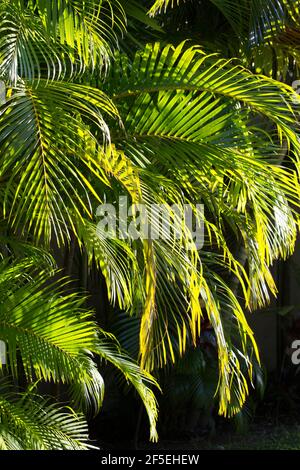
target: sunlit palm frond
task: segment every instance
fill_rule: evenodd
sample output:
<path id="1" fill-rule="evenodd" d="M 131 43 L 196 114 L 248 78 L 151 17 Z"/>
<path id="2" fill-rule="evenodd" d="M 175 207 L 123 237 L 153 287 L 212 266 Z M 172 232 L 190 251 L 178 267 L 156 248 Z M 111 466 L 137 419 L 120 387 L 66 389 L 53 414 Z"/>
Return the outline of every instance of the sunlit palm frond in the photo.
<path id="1" fill-rule="evenodd" d="M 119 50 L 125 52 L 129 55 L 132 55 L 138 49 L 142 48 L 146 37 L 147 42 L 154 41 L 159 37 L 163 35 L 163 28 L 156 19 L 149 15 L 148 12 L 147 7 L 137 0 L 119 0 L 125 12 L 127 19 L 127 28 L 125 36 L 119 39 Z"/>
<path id="2" fill-rule="evenodd" d="M 154 16 L 155 14 L 160 13 L 164 11 L 166 11 L 167 8 L 172 8 L 176 5 L 180 4 L 181 3 L 179 2 L 184 3 L 185 0 L 156 0 L 155 2 L 149 11 L 150 16 Z"/>
<path id="3" fill-rule="evenodd" d="M 116 103 L 123 99 L 133 97 L 145 93 L 155 93 L 161 90 L 183 90 L 203 92 L 208 92 L 217 96 L 222 96 L 250 107 L 253 111 L 261 113 L 277 125 L 279 132 L 287 137 L 298 147 L 298 142 L 290 128 L 295 125 L 296 104 L 300 100 L 290 87 L 262 76 L 253 75 L 245 69 L 226 60 L 217 58 L 213 55 L 206 55 L 199 47 L 187 47 L 185 42 L 176 47 L 169 45 L 162 48 L 158 43 L 154 45 L 149 44 L 144 51 L 137 53 L 132 64 L 122 56 L 117 60 L 110 78 L 109 87 Z"/>
<path id="4" fill-rule="evenodd" d="M 79 394 L 74 393 L 74 398 L 85 407 L 85 402 L 92 403 L 95 410 L 99 409 L 103 396 L 103 381 L 87 351 L 92 349 L 95 342 L 96 326 L 93 322 L 88 320 L 88 313 L 81 311 L 82 300 L 74 294 L 62 295 L 60 284 L 52 284 L 45 286 L 46 278 L 44 273 L 32 279 L 31 274 L 35 268 L 27 258 L 22 264 L 16 263 L 11 266 L 1 265 L 0 288 L 2 294 L 1 301 L 0 337 L 7 345 L 7 368 L 14 376 L 18 375 L 17 357 L 19 354 L 26 377 L 30 382 L 36 378 L 59 383 L 74 384 L 74 390 L 79 387 L 83 393 Z M 6 284 L 10 277 L 10 286 L 8 290 Z M 20 275 L 14 276 L 13 271 Z M 15 279 L 12 285 L 13 274 Z"/>
<path id="5" fill-rule="evenodd" d="M 39 77 L 56 79 L 66 75 L 71 76 L 75 73 L 81 72 L 87 67 L 97 65 L 107 67 L 112 53 L 112 49 L 116 46 L 118 35 L 122 35 L 126 26 L 126 17 L 121 5 L 117 2 L 106 1 L 101 3 L 90 0 L 86 2 L 81 2 L 77 0 L 49 1 L 40 0 L 25 2 L 18 0 L 11 1 L 1 0 L 0 5 L 1 18 L 0 23 L 0 30 L 7 33 L 1 37 L 0 47 L 1 61 L 0 75 L 5 76 L 14 84 L 20 79 L 30 79 Z"/>
<path id="6" fill-rule="evenodd" d="M 47 35 L 38 17 L 32 11 L 25 11 L 15 3 L 2 1 L 0 4 L 0 12 L 1 16 L 0 27 L 1 34 L 0 45 L 0 77 L 5 80 L 11 85 L 15 86 L 20 78 L 30 80 L 34 78 L 40 78 L 43 74 L 46 78 L 53 79 L 58 78 L 66 74 L 68 68 L 72 73 L 72 58 L 69 51 L 61 45 L 57 46 L 51 37 Z"/>
<path id="7" fill-rule="evenodd" d="M 84 298 L 75 294 L 65 294 L 65 282 L 61 281 L 52 284 L 46 283 L 45 274 L 34 274 L 37 270 L 34 260 L 27 259 L 9 265 L 2 262 L 0 272 L 1 311 L 0 318 L 0 337 L 7 347 L 7 364 L 2 366 L 2 371 L 9 372 L 16 378 L 19 372 L 20 360 L 26 377 L 29 382 L 40 380 L 68 385 L 73 403 L 86 412 L 97 412 L 102 403 L 104 391 L 104 383 L 94 361 L 96 355 L 114 365 L 135 388 L 142 400 L 149 416 L 151 431 L 151 439 L 156 439 L 157 407 L 155 397 L 148 385 L 157 385 L 152 376 L 144 371 L 120 349 L 118 344 L 112 335 L 107 336 L 90 318 L 90 314 L 81 308 Z M 51 417 L 50 408 L 45 414 Z M 36 427 L 41 424 L 37 420 Z"/>
<path id="8" fill-rule="evenodd" d="M 92 261 L 94 261 L 104 277 L 106 282 L 108 297 L 110 302 L 114 305 L 126 310 L 130 309 L 133 301 L 133 292 L 134 278 L 137 271 L 136 259 L 133 251 L 129 244 L 124 241 L 117 238 L 112 238 L 107 235 L 97 223 L 84 220 L 83 222 L 77 221 L 76 230 L 80 242 L 87 252 L 89 264 L 92 265 Z"/>
<path id="9" fill-rule="evenodd" d="M 50 401 L 32 393 L 17 394 L 7 381 L 0 380 L 0 417 L 1 421 L 0 430 L 0 450 L 87 450 L 92 447 L 89 443 L 87 422 L 83 416 L 75 413 L 72 409 L 63 407 L 57 404 L 51 404 Z"/>
<path id="10" fill-rule="evenodd" d="M 46 243 L 50 241 L 53 231 L 59 243 L 67 237 L 70 228 L 74 228 L 72 212 L 80 218 L 83 214 L 92 217 L 91 198 L 102 201 L 90 182 L 90 176 L 85 176 L 86 170 L 106 185 L 106 179 L 95 154 L 95 148 L 87 147 L 85 136 L 87 131 L 87 124 L 92 121 L 97 137 L 90 132 L 90 140 L 95 141 L 95 146 L 109 144 L 110 134 L 103 115 L 117 116 L 116 108 L 105 94 L 93 88 L 63 82 L 49 83 L 41 80 L 33 84 L 26 84 L 15 89 L 2 108 L 0 116 L 1 167 L 2 177 L 5 182 L 4 211 L 13 227 L 19 227 L 24 231 L 32 230 L 37 240 L 43 239 Z"/>

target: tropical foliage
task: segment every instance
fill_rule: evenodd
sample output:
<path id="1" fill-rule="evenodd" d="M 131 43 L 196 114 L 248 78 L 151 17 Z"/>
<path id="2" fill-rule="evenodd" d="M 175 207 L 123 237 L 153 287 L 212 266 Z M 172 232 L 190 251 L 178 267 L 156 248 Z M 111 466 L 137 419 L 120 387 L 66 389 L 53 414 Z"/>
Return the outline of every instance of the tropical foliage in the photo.
<path id="1" fill-rule="evenodd" d="M 273 79 L 285 77 L 289 47 L 281 37 L 297 25 L 298 11 L 294 2 L 244 1 L 205 2 L 227 20 L 222 37 L 236 36 L 229 43 L 241 60 L 227 58 L 229 53 L 212 38 L 206 37 L 199 42 L 193 25 L 191 41 L 183 41 L 179 34 L 167 34 L 174 21 L 182 34 L 181 19 L 166 9 L 178 2 L 156 1 L 151 7 L 150 16 L 167 11 L 166 17 L 151 18 L 137 2 L 57 0 L 0 0 L 0 73 L 2 101 L 0 115 L 0 196 L 3 238 L 3 257 L 1 291 L 0 337 L 8 343 L 8 369 L 16 378 L 20 361 L 27 381 L 50 380 L 69 384 L 71 405 L 86 412 L 88 404 L 99 409 L 104 386 L 91 354 L 97 354 L 116 365 L 135 386 L 147 409 L 151 425 L 151 437 L 155 440 L 157 411 L 153 392 L 145 385 L 156 383 L 150 375 L 185 353 L 187 346 L 198 346 L 203 322 L 209 321 L 217 343 L 219 376 L 217 388 L 220 414 L 233 417 L 243 406 L 253 379 L 253 361 L 260 361 L 256 344 L 244 311 L 266 304 L 276 288 L 270 269 L 274 261 L 293 253 L 298 227 L 299 183 L 298 96 L 289 85 Z M 39 271 L 30 257 L 24 257 L 24 246 L 50 252 L 69 248 L 75 241 L 86 256 L 90 270 L 96 266 L 106 282 L 108 297 L 112 304 L 138 320 L 139 366 L 120 352 L 81 308 L 82 300 L 78 294 L 61 294 L 59 283 L 49 283 L 49 270 Z M 38 411 L 29 412 L 25 398 L 14 397 L 3 391 L 3 429 L 2 446 L 56 448 L 59 432 L 65 436 L 60 442 L 63 447 L 86 446 L 86 426 L 78 415 L 63 414 L 61 421 L 56 413 L 66 413 L 37 400 L 33 406 L 44 408 L 47 425 L 34 441 L 29 428 L 21 443 L 22 429 L 16 425 L 20 412 L 26 427 L 28 412 L 32 420 Z M 149 213 L 154 204 L 163 204 L 174 227 L 172 236 L 144 240 L 130 235 L 112 239 L 97 227 L 96 208 L 101 203 L 115 203 L 122 195 L 135 205 L 134 220 L 140 219 L 140 204 L 146 205 L 148 224 L 158 232 L 161 226 L 159 216 L 150 218 Z M 205 229 L 204 245 L 199 250 L 190 227 L 176 216 L 173 207 L 188 205 Z M 271 51 L 278 67 L 270 72 L 258 64 Z M 182 2 L 183 19 L 200 6 L 192 1 Z M 298 55 L 294 52 L 293 72 L 297 67 Z M 17 239 L 18 250 L 11 248 L 12 239 Z M 39 428 L 43 424 L 37 418 L 32 425 Z M 205 207 L 200 216 L 197 210 L 200 203 Z M 259 68 L 265 75 L 252 73 Z M 162 41 L 150 40 L 156 34 Z"/>
<path id="2" fill-rule="evenodd" d="M 1 383 L 2 394 L 0 399 L 1 435 L 1 447 L 12 449 L 17 448 L 70 449 L 89 448 L 87 425 L 82 413 L 96 414 L 102 403 L 104 392 L 104 383 L 95 363 L 95 355 L 111 363 L 124 374 L 127 381 L 133 384 L 143 401 L 148 412 L 151 423 L 151 436 L 155 438 L 156 405 L 154 396 L 144 383 L 155 383 L 151 376 L 141 372 L 138 366 L 122 352 L 115 339 L 101 331 L 91 318 L 91 314 L 82 308 L 84 298 L 75 293 L 66 294 L 66 280 L 48 282 L 53 276 L 46 264 L 44 271 L 37 270 L 36 265 L 42 261 L 40 253 L 18 261 L 4 260 L 0 266 L 1 311 L 0 318 L 1 338 L 7 346 L 6 364 L 2 366 L 6 377 Z M 71 405 L 82 411 L 80 415 L 76 414 L 70 409 L 64 409 L 33 394 L 34 390 L 41 381 L 68 386 Z M 27 384 L 31 384 L 26 392 L 17 393 L 8 380 L 8 373 L 18 384 L 18 388 L 22 389 L 21 370 L 23 370 Z"/>

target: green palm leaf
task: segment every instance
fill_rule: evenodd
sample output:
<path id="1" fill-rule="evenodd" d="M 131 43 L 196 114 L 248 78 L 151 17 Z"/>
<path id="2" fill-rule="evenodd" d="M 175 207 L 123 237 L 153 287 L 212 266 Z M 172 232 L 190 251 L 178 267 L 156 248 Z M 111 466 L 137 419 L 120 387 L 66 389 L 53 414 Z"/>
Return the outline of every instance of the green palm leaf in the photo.
<path id="1" fill-rule="evenodd" d="M 0 430 L 0 450 L 86 450 L 92 447 L 89 443 L 88 438 L 88 428 L 87 423 L 83 416 L 67 408 L 63 408 L 57 404 L 52 404 L 47 400 L 40 397 L 32 393 L 18 394 L 2 380 L 0 383 L 0 417 L 1 421 Z"/>
<path id="2" fill-rule="evenodd" d="M 47 278 L 42 274 L 29 283 L 30 277 L 30 262 L 24 260 L 23 264 L 17 264 L 12 268 L 6 269 L 6 265 L 2 263 L 1 269 L 3 273 L 0 280 L 1 300 L 0 330 L 1 340 L 7 344 L 7 354 L 8 368 L 14 376 L 18 376 L 17 355 L 20 354 L 22 364 L 27 380 L 31 381 L 35 378 L 74 385 L 74 398 L 85 408 L 85 401 L 92 404 L 95 410 L 99 409 L 103 396 L 103 380 L 96 368 L 95 364 L 86 352 L 92 348 L 95 342 L 96 326 L 93 322 L 88 321 L 88 314 L 81 311 L 82 300 L 73 294 L 62 296 L 59 285 L 44 285 Z M 15 284 L 5 291 L 8 278 L 12 279 L 13 270 L 19 273 L 21 284 L 16 279 Z M 81 394 L 76 393 L 79 387 Z"/>
<path id="3" fill-rule="evenodd" d="M 152 386 L 159 388 L 158 384 L 154 378 L 150 374 L 143 370 L 141 370 L 139 365 L 137 364 L 113 342 L 110 339 L 111 335 L 104 335 L 100 340 L 96 349 L 96 351 L 104 361 L 108 361 L 121 372 L 127 382 L 133 386 L 143 402 L 148 416 L 150 427 L 150 440 L 155 442 L 158 438 L 156 427 L 156 424 L 158 416 L 157 402 L 154 394 L 150 387 Z"/>
<path id="4" fill-rule="evenodd" d="M 91 198 L 102 201 L 85 174 L 86 169 L 101 182 L 107 185 L 107 180 L 95 154 L 95 148 L 88 147 L 86 142 L 87 126 L 86 122 L 93 122 L 97 136 L 89 132 L 90 138 L 97 146 L 101 138 L 101 145 L 106 145 L 110 138 L 108 129 L 103 117 L 103 113 L 113 116 L 117 116 L 116 108 L 105 94 L 93 88 L 62 82 L 51 83 L 41 80 L 35 84 L 27 84 L 16 89 L 1 110 L 0 119 L 0 134 L 2 162 L 1 168 L 3 180 L 7 180 L 4 201 L 4 212 L 8 217 L 12 226 L 16 228 L 22 226 L 24 231 L 32 229 L 37 240 L 43 239 L 47 243 L 51 238 L 53 230 L 59 242 L 69 235 L 70 227 L 74 229 L 73 214 L 80 218 L 82 214 L 92 217 Z M 80 116 L 86 120 L 85 124 Z"/>
<path id="5" fill-rule="evenodd" d="M 96 65 L 107 67 L 112 53 L 112 48 L 116 45 L 118 35 L 122 35 L 125 29 L 126 19 L 123 9 L 118 2 L 105 1 L 100 3 L 92 0 L 84 2 L 76 0 L 36 0 L 25 2 L 21 0 L 8 1 L 0 0 L 0 30 L 7 33 L 0 39 L 0 54 L 1 60 L 0 75 L 5 76 L 15 85 L 19 78 L 24 79 L 30 79 L 40 77 L 56 79 L 66 75 L 71 76 L 84 70 L 87 66 Z"/>
<path id="6" fill-rule="evenodd" d="M 156 0 L 149 12 L 150 15 L 153 16 L 158 13 L 160 13 L 163 11 L 167 11 L 165 10 L 169 7 L 173 8 L 176 5 L 180 4 L 182 2 L 183 4 L 185 0 Z"/>
<path id="7" fill-rule="evenodd" d="M 7 364 L 2 366 L 4 371 L 9 371 L 16 378 L 19 373 L 19 356 L 26 377 L 29 382 L 40 380 L 68 385 L 70 390 L 73 403 L 85 411 L 98 411 L 103 399 L 104 383 L 93 359 L 96 355 L 112 363 L 136 389 L 141 398 L 149 415 L 151 439 L 156 439 L 157 407 L 155 397 L 147 384 L 157 385 L 155 380 L 121 351 L 115 339 L 111 336 L 107 337 L 90 318 L 90 313 L 83 310 L 82 305 L 85 299 L 81 296 L 64 293 L 65 282 L 57 281 L 51 284 L 47 283 L 47 272 L 32 276 L 35 272 L 36 258 L 30 259 L 26 258 L 21 262 L 15 262 L 9 265 L 3 261 L 0 265 L 0 338 L 7 346 Z"/>
<path id="8" fill-rule="evenodd" d="M 132 64 L 122 56 L 116 61 L 109 84 L 115 102 L 119 102 L 119 100 L 136 96 L 142 93 L 156 93 L 160 91 L 184 90 L 189 91 L 207 92 L 215 96 L 222 96 L 250 107 L 254 111 L 263 114 L 277 126 L 279 132 L 287 137 L 298 148 L 298 142 L 291 130 L 295 122 L 296 103 L 298 103 L 298 97 L 290 87 L 262 76 L 253 75 L 241 66 L 235 66 L 225 59 L 219 59 L 212 55 L 207 55 L 198 47 L 185 48 L 185 42 L 176 47 L 169 45 L 162 49 L 158 43 L 154 45 L 149 44 L 144 51 L 137 53 Z"/>

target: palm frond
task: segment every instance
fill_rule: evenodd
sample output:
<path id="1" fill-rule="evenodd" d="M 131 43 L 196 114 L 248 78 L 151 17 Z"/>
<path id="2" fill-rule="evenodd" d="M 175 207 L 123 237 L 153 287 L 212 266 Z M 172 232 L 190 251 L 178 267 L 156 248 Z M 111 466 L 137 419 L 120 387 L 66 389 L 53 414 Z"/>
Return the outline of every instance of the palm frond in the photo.
<path id="1" fill-rule="evenodd" d="M 88 425 L 83 415 L 77 414 L 70 408 L 64 408 L 58 404 L 51 404 L 50 401 L 34 394 L 31 392 L 22 394 L 18 394 L 6 385 L 2 380 L 0 383 L 0 417 L 1 421 L 0 430 L 0 446 L 1 450 L 87 450 L 92 447 L 89 443 L 88 432 Z"/>
<path id="2" fill-rule="evenodd" d="M 21 0 L 8 1 L 1 0 L 0 5 L 1 18 L 0 25 L 0 30 L 7 32 L 2 37 L 0 43 L 1 64 L 0 71 L 0 76 L 5 76 L 14 86 L 20 78 L 22 79 L 45 78 L 58 79 L 66 75 L 71 76 L 82 71 L 88 66 L 97 66 L 107 68 L 112 54 L 112 49 L 117 45 L 117 37 L 125 32 L 126 24 L 126 17 L 121 5 L 117 2 L 104 1 L 100 3 L 92 0 L 85 2 L 74 0 L 54 0 L 48 1 L 40 0 L 25 2 Z"/>
<path id="3" fill-rule="evenodd" d="M 35 84 L 27 84 L 14 90 L 11 96 L 1 110 L 0 119 L 0 135 L 2 162 L 2 178 L 6 181 L 4 193 L 4 212 L 7 216 L 12 227 L 19 227 L 23 233 L 31 229 L 36 239 L 48 243 L 54 231 L 58 243 L 69 237 L 69 228 L 74 229 L 73 214 L 80 218 L 83 214 L 92 218 L 91 198 L 102 201 L 89 180 L 84 174 L 86 169 L 105 185 L 107 180 L 95 154 L 95 146 L 106 145 L 110 138 L 109 132 L 102 113 L 117 117 L 116 108 L 105 94 L 91 87 L 61 82 L 49 83 L 41 80 Z M 86 129 L 88 121 L 93 123 L 97 137 Z M 94 147 L 87 147 L 86 132 L 90 133 L 90 140 L 95 142 Z"/>
<path id="4" fill-rule="evenodd" d="M 158 416 L 157 402 L 154 394 L 150 387 L 152 386 L 159 387 L 155 379 L 147 372 L 141 369 L 139 365 L 135 363 L 132 359 L 117 346 L 116 343 L 111 341 L 112 335 L 107 336 L 106 334 L 99 338 L 99 342 L 96 351 L 104 361 L 109 362 L 119 369 L 127 381 L 127 382 L 131 383 L 142 400 L 148 415 L 150 426 L 150 440 L 157 441 L 158 437 L 156 428 L 156 424 Z"/>
<path id="5" fill-rule="evenodd" d="M 159 43 L 154 45 L 148 44 L 144 51 L 137 53 L 132 63 L 121 56 L 116 62 L 109 83 L 113 98 L 116 103 L 124 99 L 147 93 L 156 93 L 160 91 L 172 91 L 179 90 L 205 92 L 210 93 L 214 96 L 222 96 L 249 107 L 254 111 L 264 115 L 277 126 L 279 134 L 284 136 L 298 148 L 298 142 L 295 135 L 291 130 L 295 124 L 295 115 L 299 98 L 293 90 L 286 85 L 265 77 L 252 74 L 242 67 L 224 59 L 219 59 L 212 55 L 206 55 L 199 47 L 187 47 L 182 43 L 176 47 L 169 45 L 162 48 Z"/>
<path id="6" fill-rule="evenodd" d="M 87 351 L 92 350 L 97 330 L 96 326 L 92 321 L 88 321 L 89 314 L 81 310 L 82 300 L 74 294 L 62 296 L 61 286 L 57 284 L 45 286 L 46 279 L 45 274 L 40 274 L 32 280 L 31 275 L 34 268 L 28 259 L 20 263 L 16 263 L 7 268 L 5 263 L 1 265 L 0 287 L 1 293 L 0 337 L 7 345 L 7 368 L 14 376 L 18 375 L 17 357 L 20 356 L 25 374 L 28 381 L 32 381 L 36 378 L 48 381 L 61 382 L 73 386 L 73 397 L 82 408 L 87 408 L 90 403 L 95 411 L 101 406 L 103 395 L 103 380 Z M 13 272 L 18 273 L 19 279 L 15 276 L 15 284 L 11 284 Z M 10 277 L 10 287 L 7 290 L 7 283 Z M 76 392 L 79 388 L 81 393 Z"/>
<path id="7" fill-rule="evenodd" d="M 75 294 L 66 294 L 64 290 L 66 281 L 57 281 L 51 284 L 47 283 L 45 273 L 36 274 L 35 260 L 25 259 L 21 262 L 14 261 L 10 266 L 3 262 L 0 265 L 0 303 L 1 307 L 0 322 L 0 338 L 7 346 L 7 364 L 2 366 L 4 370 L 10 372 L 15 378 L 18 374 L 20 361 L 26 377 L 29 382 L 39 379 L 50 382 L 65 384 L 69 386 L 73 403 L 86 412 L 99 410 L 104 396 L 104 382 L 93 359 L 97 355 L 113 364 L 136 389 L 140 396 L 148 413 L 151 427 L 151 439 L 156 439 L 156 429 L 157 409 L 155 397 L 148 384 L 157 385 L 152 376 L 144 371 L 120 349 L 114 337 L 105 335 L 90 318 L 90 313 L 81 308 L 84 298 Z"/>
<path id="8" fill-rule="evenodd" d="M 172 8 L 176 5 L 177 5 L 184 2 L 186 0 L 156 0 L 155 2 L 149 11 L 150 16 L 153 16 L 158 13 L 165 12 L 169 7 Z"/>
<path id="9" fill-rule="evenodd" d="M 134 252 L 128 243 L 125 241 L 110 237 L 95 223 L 84 219 L 83 223 L 77 222 L 76 229 L 80 243 L 87 252 L 89 265 L 94 261 L 104 277 L 106 282 L 108 297 L 110 302 L 114 305 L 116 305 L 125 310 L 131 309 L 134 293 L 133 292 L 134 278 L 138 268 Z"/>

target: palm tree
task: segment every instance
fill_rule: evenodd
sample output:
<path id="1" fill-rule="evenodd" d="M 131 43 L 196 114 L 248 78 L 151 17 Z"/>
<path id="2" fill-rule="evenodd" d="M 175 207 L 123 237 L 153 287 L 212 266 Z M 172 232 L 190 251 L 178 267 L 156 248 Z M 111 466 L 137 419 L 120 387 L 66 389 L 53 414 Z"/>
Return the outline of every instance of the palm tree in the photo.
<path id="1" fill-rule="evenodd" d="M 231 416 L 239 411 L 245 401 L 252 378 L 253 357 L 259 358 L 255 340 L 245 318 L 244 308 L 253 309 L 269 301 L 269 292 L 277 292 L 269 269 L 275 258 L 288 256 L 293 250 L 297 233 L 299 194 L 298 170 L 299 148 L 296 120 L 299 99 L 290 87 L 267 76 L 256 75 L 236 62 L 205 51 L 203 47 L 183 42 L 174 45 L 156 42 L 137 46 L 137 52 L 127 51 L 122 38 L 126 29 L 126 9 L 131 34 L 136 2 L 58 0 L 0 0 L 0 79 L 5 90 L 0 118 L 1 184 L 1 206 L 5 232 L 50 251 L 53 242 L 60 248 L 67 247 L 75 240 L 86 254 L 90 267 L 94 263 L 105 278 L 109 299 L 114 305 L 139 319 L 139 361 L 143 375 L 156 370 L 185 352 L 187 344 L 197 345 L 203 319 L 207 318 L 214 329 L 218 348 L 219 378 L 218 389 L 220 414 Z M 183 230 L 183 237 L 172 236 L 167 239 L 109 239 L 97 226 L 96 207 L 103 202 L 113 202 L 125 194 L 134 205 L 143 204 L 150 210 L 157 203 L 163 204 L 175 227 Z M 199 202 L 204 203 L 204 212 L 197 221 L 205 226 L 204 246 L 199 250 L 188 226 L 176 217 L 172 205 L 188 205 L 196 215 Z M 277 162 L 287 150 L 294 167 L 290 168 Z M 237 281 L 243 293 L 239 301 L 233 286 Z M 155 2 L 153 13 L 169 2 Z M 159 221 L 152 218 L 147 221 L 157 230 Z M 143 34 L 138 34 L 139 44 L 143 41 Z"/>

